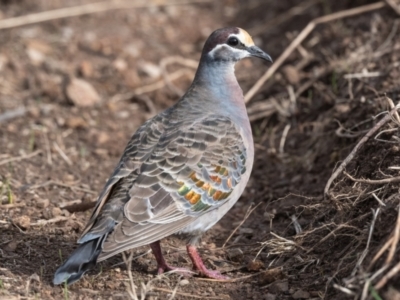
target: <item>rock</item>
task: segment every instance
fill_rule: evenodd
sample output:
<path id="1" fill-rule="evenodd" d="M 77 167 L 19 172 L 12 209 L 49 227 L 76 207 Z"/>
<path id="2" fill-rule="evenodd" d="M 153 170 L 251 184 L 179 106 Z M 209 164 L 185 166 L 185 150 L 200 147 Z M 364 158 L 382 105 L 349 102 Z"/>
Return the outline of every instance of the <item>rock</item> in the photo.
<path id="1" fill-rule="evenodd" d="M 50 202 L 49 203 L 49 199 L 40 199 L 36 200 L 37 204 L 36 202 L 36 207 L 40 209 L 43 209 L 48 207 Z"/>
<path id="2" fill-rule="evenodd" d="M 188 280 L 184 279 L 180 281 L 179 284 L 181 286 L 185 286 L 189 284 L 190 282 Z"/>
<path id="3" fill-rule="evenodd" d="M 128 65 L 126 61 L 122 59 L 118 58 L 117 59 L 113 61 L 113 64 L 112 62 L 114 68 L 120 72 L 121 72 L 125 71 L 128 67 Z"/>
<path id="4" fill-rule="evenodd" d="M 75 105 L 79 107 L 88 107 L 92 106 L 100 101 L 100 96 L 91 84 L 84 80 L 76 78 L 72 78 L 66 88 L 66 94 L 69 100 Z"/>
<path id="5" fill-rule="evenodd" d="M 101 144 L 105 144 L 110 139 L 109 135 L 105 132 L 99 132 L 97 136 L 97 143 L 101 145 Z"/>
<path id="6" fill-rule="evenodd" d="M 336 112 L 338 112 L 340 114 L 344 114 L 349 112 L 350 110 L 351 109 L 349 104 L 345 103 L 341 104 L 336 104 L 334 108 L 335 108 Z"/>
<path id="7" fill-rule="evenodd" d="M 244 256 L 242 250 L 238 248 L 227 249 L 227 254 L 230 260 L 237 262 L 242 261 Z"/>
<path id="8" fill-rule="evenodd" d="M 72 129 L 83 128 L 87 128 L 88 126 L 87 122 L 81 117 L 71 117 L 67 119 L 65 123 L 66 126 Z"/>
<path id="9" fill-rule="evenodd" d="M 248 271 L 254 271 L 256 272 L 265 267 L 263 262 L 259 260 L 254 260 L 256 261 L 251 260 L 247 265 L 246 267 Z"/>
<path id="10" fill-rule="evenodd" d="M 33 273 L 29 278 L 30 280 L 40 282 L 41 281 L 39 276 L 35 273 Z"/>
<path id="11" fill-rule="evenodd" d="M 52 214 L 49 208 L 45 208 L 44 210 L 43 208 L 42 214 L 43 218 L 47 220 L 51 219 L 52 218 Z"/>
<path id="12" fill-rule="evenodd" d="M 259 276 L 259 282 L 261 285 L 272 284 L 272 285 L 282 283 L 284 278 L 285 280 L 285 276 L 283 273 L 281 268 L 275 268 L 271 269 L 261 272 Z M 286 284 L 287 286 L 287 282 L 286 280 Z"/>
<path id="13" fill-rule="evenodd" d="M 54 207 L 51 212 L 52 212 L 52 215 L 54 218 L 62 215 L 62 210 L 58 207 Z"/>
<path id="14" fill-rule="evenodd" d="M 15 224 L 22 229 L 26 230 L 30 228 L 30 218 L 27 216 L 23 215 L 18 217 L 17 216 L 14 220 L 13 218 L 14 225 Z"/>
<path id="15" fill-rule="evenodd" d="M 141 63 L 140 61 L 139 67 L 138 65 L 140 71 L 144 73 L 151 78 L 157 78 L 161 76 L 161 68 L 158 66 L 150 62 L 142 61 Z"/>
<path id="16" fill-rule="evenodd" d="M 29 58 L 34 65 L 39 65 L 43 62 L 44 62 L 47 57 L 46 55 L 50 53 L 52 48 L 48 45 L 40 41 L 36 40 L 30 40 L 27 46 L 26 52 Z"/>
<path id="17" fill-rule="evenodd" d="M 16 249 L 18 245 L 18 242 L 14 240 L 12 240 L 12 241 L 6 244 L 4 248 L 4 250 L 5 250 L 9 252 L 14 252 Z"/>
<path id="18" fill-rule="evenodd" d="M 239 232 L 243 234 L 253 234 L 254 230 L 251 228 L 241 227 L 240 229 L 239 227 Z"/>
<path id="19" fill-rule="evenodd" d="M 309 292 L 301 290 L 297 290 L 292 296 L 293 299 L 306 299 L 310 298 L 310 296 Z"/>
<path id="20" fill-rule="evenodd" d="M 288 281 L 286 280 L 282 281 L 278 281 L 271 284 L 269 288 L 269 291 L 276 294 L 283 293 L 287 292 L 289 289 L 288 285 Z"/>
<path id="21" fill-rule="evenodd" d="M 275 294 L 267 293 L 263 298 L 263 300 L 276 300 L 276 296 Z"/>
<path id="22" fill-rule="evenodd" d="M 294 67 L 290 65 L 288 65 L 283 68 L 283 72 L 286 78 L 289 82 L 290 84 L 294 85 L 298 84 L 300 80 L 300 76 L 298 70 Z"/>
<path id="23" fill-rule="evenodd" d="M 93 68 L 92 64 L 88 61 L 82 61 L 79 67 L 79 71 L 82 75 L 82 76 L 86 78 L 88 77 L 92 77 L 94 72 L 93 73 Z"/>

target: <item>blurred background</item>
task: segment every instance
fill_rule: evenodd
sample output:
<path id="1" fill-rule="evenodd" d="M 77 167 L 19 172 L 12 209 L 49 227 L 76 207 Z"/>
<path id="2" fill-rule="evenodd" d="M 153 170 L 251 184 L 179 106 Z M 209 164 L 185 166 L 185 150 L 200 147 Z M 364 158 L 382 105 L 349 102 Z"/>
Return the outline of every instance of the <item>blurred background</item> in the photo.
<path id="1" fill-rule="evenodd" d="M 273 57 L 276 68 L 254 86 L 272 66 L 256 59 L 241 61 L 236 68 L 236 74 L 245 94 L 256 146 L 256 159 L 251 179 L 240 201 L 204 238 L 201 248 L 208 265 L 222 270 L 238 281 L 225 283 L 204 281 L 197 278 L 183 279 L 176 275 L 154 279 L 155 263 L 147 248 L 134 250 L 137 255 L 145 254 L 133 262 L 134 282 L 149 299 L 355 299 L 400 299 L 398 269 L 399 253 L 398 180 L 400 165 L 399 120 L 396 114 L 376 131 L 329 188 L 329 196 L 324 196 L 325 185 L 339 163 L 350 153 L 357 143 L 400 99 L 400 1 L 261 0 L 175 1 L 90 1 L 86 0 L 52 1 L 0 0 L 0 299 L 126 299 L 128 276 L 119 256 L 104 262 L 78 283 L 68 288 L 54 287 L 51 282 L 55 269 L 71 252 L 90 214 L 90 209 L 131 136 L 144 121 L 175 103 L 189 86 L 196 70 L 203 44 L 210 33 L 219 27 L 238 26 L 248 31 L 257 45 Z M 190 265 L 184 253 L 184 242 L 173 238 L 163 241 L 169 261 L 181 266 Z M 321 23 L 299 38 L 309 23 L 316 19 Z"/>

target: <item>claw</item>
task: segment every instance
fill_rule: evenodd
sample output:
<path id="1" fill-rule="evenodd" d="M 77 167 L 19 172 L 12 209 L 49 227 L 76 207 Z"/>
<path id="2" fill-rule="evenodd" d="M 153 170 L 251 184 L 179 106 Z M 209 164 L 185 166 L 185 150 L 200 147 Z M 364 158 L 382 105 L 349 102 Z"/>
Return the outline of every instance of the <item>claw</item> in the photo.
<path id="1" fill-rule="evenodd" d="M 212 279 L 226 280 L 231 279 L 227 276 L 223 276 L 220 272 L 212 270 L 207 269 L 202 260 L 195 246 L 193 245 L 187 245 L 187 251 L 190 258 L 193 264 L 193 269 L 198 272 L 200 276 Z"/>

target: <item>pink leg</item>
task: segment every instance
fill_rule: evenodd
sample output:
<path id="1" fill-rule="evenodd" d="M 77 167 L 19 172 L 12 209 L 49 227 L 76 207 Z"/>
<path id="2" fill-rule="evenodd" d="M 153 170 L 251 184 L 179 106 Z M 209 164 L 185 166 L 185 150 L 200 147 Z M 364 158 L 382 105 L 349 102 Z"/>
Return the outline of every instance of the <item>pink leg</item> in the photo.
<path id="1" fill-rule="evenodd" d="M 195 246 L 191 244 L 187 245 L 187 251 L 190 258 L 193 264 L 193 269 L 199 272 L 200 275 L 207 278 L 216 279 L 220 279 L 225 280 L 229 279 L 229 277 L 222 275 L 220 272 L 207 269 L 202 260 Z"/>
<path id="2" fill-rule="evenodd" d="M 150 244 L 154 257 L 155 256 L 157 263 L 157 274 L 162 274 L 166 272 L 173 271 L 177 271 L 183 273 L 186 275 L 193 272 L 184 268 L 179 268 L 173 267 L 167 264 L 162 254 L 160 243 L 161 242 L 157 241 L 155 242 Z"/>

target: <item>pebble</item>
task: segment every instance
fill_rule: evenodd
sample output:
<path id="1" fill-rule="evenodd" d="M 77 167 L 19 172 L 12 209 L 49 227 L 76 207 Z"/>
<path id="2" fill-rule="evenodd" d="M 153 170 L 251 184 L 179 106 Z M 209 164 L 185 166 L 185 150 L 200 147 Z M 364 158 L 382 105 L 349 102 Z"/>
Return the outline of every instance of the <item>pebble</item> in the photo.
<path id="1" fill-rule="evenodd" d="M 51 213 L 52 211 L 52 216 L 55 217 L 61 216 L 62 214 L 62 210 L 58 207 L 53 207 Z"/>
<path id="2" fill-rule="evenodd" d="M 269 291 L 273 293 L 279 294 L 280 293 L 284 293 L 288 291 L 289 289 L 288 285 L 288 281 L 286 280 L 284 281 L 275 282 L 269 287 Z"/>
<path id="3" fill-rule="evenodd" d="M 300 75 L 298 71 L 295 67 L 288 65 L 283 68 L 283 72 L 286 78 L 289 82 L 290 84 L 295 85 L 299 83 L 300 79 Z"/>
<path id="4" fill-rule="evenodd" d="M 230 260 L 235 261 L 237 262 L 242 260 L 244 255 L 243 256 L 243 252 L 238 248 L 233 248 L 228 250 L 227 249 L 227 254 Z"/>
<path id="5" fill-rule="evenodd" d="M 263 268 L 264 268 L 264 264 L 263 262 L 259 260 L 254 260 L 256 261 L 251 260 L 247 265 L 246 267 L 248 271 L 258 271 Z"/>
<path id="6" fill-rule="evenodd" d="M 50 202 L 49 199 L 37 199 L 36 202 L 37 202 L 36 205 L 37 208 L 42 209 L 48 207 Z"/>
<path id="7" fill-rule="evenodd" d="M 297 290 L 292 296 L 293 299 L 306 299 L 310 298 L 310 293 L 306 291 L 301 290 Z"/>
<path id="8" fill-rule="evenodd" d="M 101 100 L 99 95 L 92 85 L 88 82 L 84 80 L 76 78 L 72 78 L 66 88 L 66 94 L 69 100 L 75 105 L 79 107 L 88 107 L 92 106 L 97 103 Z"/>
<path id="9" fill-rule="evenodd" d="M 12 221 L 16 224 L 16 225 L 22 229 L 26 230 L 30 228 L 30 218 L 28 216 L 24 215 L 17 217 Z"/>
<path id="10" fill-rule="evenodd" d="M 265 295 L 263 299 L 266 300 L 276 300 L 276 295 L 274 294 L 269 293 Z"/>
<path id="11" fill-rule="evenodd" d="M 189 284 L 189 281 L 185 279 L 184 279 L 180 281 L 179 284 L 181 286 L 185 286 Z"/>

